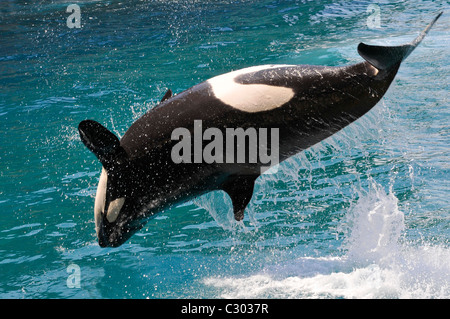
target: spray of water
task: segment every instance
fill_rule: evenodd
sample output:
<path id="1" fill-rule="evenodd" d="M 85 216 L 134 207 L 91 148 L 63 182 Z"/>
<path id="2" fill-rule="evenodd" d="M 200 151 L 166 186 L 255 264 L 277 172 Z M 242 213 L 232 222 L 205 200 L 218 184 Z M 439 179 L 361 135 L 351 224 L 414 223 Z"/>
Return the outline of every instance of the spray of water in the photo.
<path id="1" fill-rule="evenodd" d="M 347 257 L 355 262 L 360 262 L 364 264 L 370 262 L 383 262 L 383 260 L 389 260 L 393 255 L 397 255 L 399 247 L 398 243 L 405 229 L 404 218 L 404 214 L 398 209 L 398 200 L 392 192 L 392 188 L 387 195 L 383 188 L 370 177 L 370 188 L 367 192 L 359 194 L 359 199 L 354 206 L 346 215 L 340 227 L 345 236 L 343 247 L 347 252 Z"/>
<path id="2" fill-rule="evenodd" d="M 342 246 L 342 255 L 319 257 L 301 257 L 283 264 L 268 266 L 262 272 L 244 277 L 215 278 L 211 277 L 204 280 L 205 285 L 218 288 L 221 297 L 230 298 L 450 298 L 450 249 L 443 246 L 409 242 L 403 239 L 405 230 L 404 213 L 399 210 L 397 197 L 390 190 L 387 194 L 381 186 L 371 179 L 369 189 L 360 195 L 356 203 L 347 213 L 340 227 L 345 237 Z"/>
<path id="3" fill-rule="evenodd" d="M 228 298 L 450 298 L 450 249 L 443 244 L 431 244 L 427 242 L 408 240 L 406 234 L 408 230 L 405 221 L 405 214 L 400 208 L 398 198 L 393 190 L 397 175 L 394 168 L 387 172 L 390 176 L 387 189 L 374 179 L 377 174 L 369 170 L 359 174 L 352 152 L 361 148 L 362 142 L 358 139 L 377 140 L 377 145 L 387 143 L 374 123 L 385 109 L 383 104 L 378 110 L 364 120 L 342 131 L 337 138 L 333 137 L 283 163 L 278 174 L 262 176 L 256 192 L 268 194 L 270 189 L 264 187 L 277 179 L 285 177 L 296 187 L 310 183 L 317 179 L 313 172 L 329 164 L 320 162 L 325 158 L 324 154 L 331 154 L 331 162 L 341 157 L 343 164 L 340 176 L 328 177 L 320 176 L 335 187 L 336 191 L 348 205 L 335 231 L 342 236 L 340 251 L 326 256 L 303 256 L 266 266 L 263 270 L 238 277 L 209 277 L 204 279 L 204 284 L 217 289 L 218 296 Z M 353 177 L 352 183 L 346 186 L 340 185 L 339 181 L 344 175 Z M 250 205 L 249 214 L 257 221 L 254 207 Z M 408 173 L 412 182 L 415 177 L 411 166 Z M 217 211 L 217 206 L 208 206 L 208 212 Z M 358 156 L 363 156 L 362 165 L 367 164 L 363 150 Z M 367 161 L 372 160 L 374 156 L 367 156 Z M 227 212 L 228 219 L 232 217 L 231 212 Z M 380 156 L 374 160 L 383 161 Z M 308 190 L 303 186 L 303 192 Z"/>

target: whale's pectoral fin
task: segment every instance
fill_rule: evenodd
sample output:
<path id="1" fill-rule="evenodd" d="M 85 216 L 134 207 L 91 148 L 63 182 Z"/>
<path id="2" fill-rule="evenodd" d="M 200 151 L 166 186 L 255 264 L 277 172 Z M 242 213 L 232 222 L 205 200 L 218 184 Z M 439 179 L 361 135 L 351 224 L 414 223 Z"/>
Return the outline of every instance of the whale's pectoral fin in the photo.
<path id="1" fill-rule="evenodd" d="M 255 180 L 259 175 L 239 175 L 235 176 L 229 177 L 227 181 L 223 184 L 221 188 L 229 195 L 232 201 L 233 206 L 234 216 L 237 221 L 241 221 L 244 217 L 244 213 L 245 209 L 250 201 L 253 194 Z"/>
<path id="2" fill-rule="evenodd" d="M 79 123 L 78 128 L 81 140 L 88 149 L 94 153 L 107 171 L 111 170 L 116 165 L 125 161 L 127 157 L 125 150 L 120 145 L 120 141 L 113 133 L 97 122 L 92 120 L 85 120 Z"/>
<path id="3" fill-rule="evenodd" d="M 170 96 L 171 98 L 173 94 L 171 90 L 169 88 L 163 97 L 160 102 L 161 103 L 170 98 Z"/>
<path id="4" fill-rule="evenodd" d="M 434 19 L 420 34 L 415 40 L 408 44 L 403 45 L 399 46 L 381 46 L 369 45 L 362 43 L 359 44 L 357 49 L 359 54 L 368 62 L 378 69 L 382 70 L 386 70 L 399 65 L 402 61 L 408 57 L 410 53 L 414 50 L 423 39 L 429 31 L 434 24 L 442 14 L 441 11 Z"/>

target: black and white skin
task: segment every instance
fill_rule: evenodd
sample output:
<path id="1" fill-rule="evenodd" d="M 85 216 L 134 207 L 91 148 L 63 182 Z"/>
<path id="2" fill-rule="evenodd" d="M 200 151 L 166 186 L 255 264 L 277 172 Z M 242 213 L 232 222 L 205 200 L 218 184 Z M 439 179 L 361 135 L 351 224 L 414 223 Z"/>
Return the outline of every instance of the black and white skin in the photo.
<path id="1" fill-rule="evenodd" d="M 265 65 L 246 68 L 214 77 L 175 95 L 169 90 L 160 103 L 132 124 L 120 140 L 111 132 L 99 123 L 92 120 L 84 120 L 78 126 L 82 142 L 99 160 L 103 166 L 95 200 L 95 223 L 100 247 L 116 247 L 121 245 L 140 229 L 157 213 L 179 203 L 187 201 L 210 191 L 223 190 L 228 193 L 232 201 L 236 220 L 243 220 L 245 209 L 252 197 L 255 180 L 259 177 L 265 164 L 261 160 L 241 162 L 174 162 L 172 151 L 179 141 L 172 138 L 172 133 L 178 128 L 184 128 L 194 134 L 195 122 L 201 120 L 203 131 L 212 128 L 225 132 L 226 128 L 278 129 L 279 137 L 277 149 L 280 162 L 329 137 L 365 114 L 380 101 L 392 82 L 402 62 L 422 40 L 439 17 L 441 12 L 414 41 L 407 45 L 389 47 L 368 45 L 360 43 L 357 49 L 364 61 L 353 65 L 336 67 L 301 65 Z M 274 148 L 268 142 L 268 152 Z"/>

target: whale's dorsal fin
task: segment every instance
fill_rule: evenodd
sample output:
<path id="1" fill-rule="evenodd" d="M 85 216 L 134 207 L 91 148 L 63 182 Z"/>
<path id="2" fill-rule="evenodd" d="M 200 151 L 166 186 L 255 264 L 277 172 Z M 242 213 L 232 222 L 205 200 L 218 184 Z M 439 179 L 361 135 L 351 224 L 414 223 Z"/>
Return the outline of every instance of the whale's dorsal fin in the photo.
<path id="1" fill-rule="evenodd" d="M 171 90 L 169 88 L 163 97 L 160 102 L 161 103 L 170 98 L 170 96 L 171 98 L 173 94 Z"/>
<path id="2" fill-rule="evenodd" d="M 412 51 L 416 48 L 426 35 L 434 24 L 442 14 L 441 11 L 435 18 L 421 33 L 415 40 L 408 44 L 403 45 L 399 46 L 381 46 L 369 45 L 362 43 L 359 44 L 357 49 L 359 54 L 368 62 L 378 69 L 382 70 L 386 70 L 396 65 L 399 65 L 403 60 L 407 58 Z"/>
<path id="3" fill-rule="evenodd" d="M 245 209 L 250 201 L 253 194 L 254 187 L 254 183 L 256 179 L 259 175 L 239 175 L 235 176 L 231 176 L 222 184 L 221 189 L 225 191 L 230 197 L 232 201 L 235 220 L 240 221 L 244 218 L 244 213 Z"/>
<path id="4" fill-rule="evenodd" d="M 113 169 L 115 165 L 119 164 L 125 161 L 127 157 L 125 150 L 121 147 L 119 139 L 111 132 L 106 128 L 97 122 L 92 120 L 85 120 L 79 123 L 78 128 L 81 140 L 90 151 L 94 153 L 107 171 Z"/>

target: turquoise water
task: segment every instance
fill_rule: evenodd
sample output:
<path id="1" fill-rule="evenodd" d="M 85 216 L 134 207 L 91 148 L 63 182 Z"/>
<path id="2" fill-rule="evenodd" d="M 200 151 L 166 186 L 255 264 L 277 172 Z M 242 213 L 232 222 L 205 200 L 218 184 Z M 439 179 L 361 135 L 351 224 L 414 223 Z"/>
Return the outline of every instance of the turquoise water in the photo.
<path id="1" fill-rule="evenodd" d="M 446 1 L 377 1 L 380 25 L 368 23 L 371 1 L 137 1 L 79 1 L 82 28 L 67 28 L 67 2 L 37 1 L 34 5 L 11 0 L 0 3 L 0 250 L 0 298 L 450 298 L 450 212 L 449 49 L 450 10 Z M 87 117 L 101 122 L 121 137 L 134 120 L 156 105 L 168 88 L 177 93 L 213 76 L 247 66 L 272 63 L 339 65 L 361 62 L 356 50 L 357 43 L 400 44 L 409 42 L 443 9 L 444 14 L 422 43 L 404 63 L 385 97 L 370 113 L 336 135 L 281 164 L 279 173 L 260 176 L 244 222 L 234 222 L 228 197 L 218 191 L 160 214 L 120 248 L 100 249 L 95 236 L 93 206 L 101 165 L 79 140 L 76 125 Z"/>

